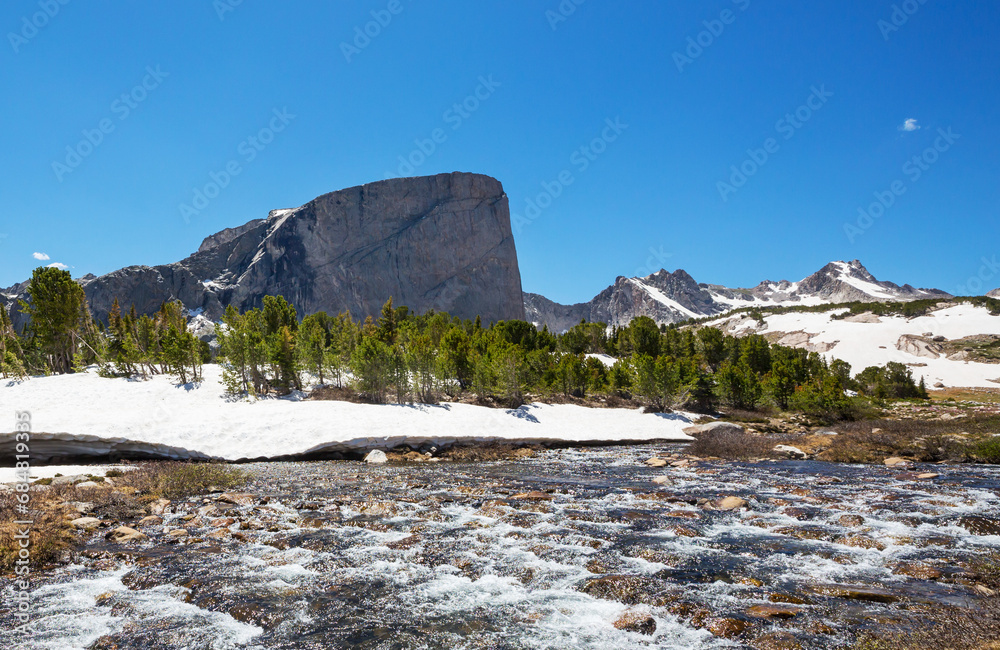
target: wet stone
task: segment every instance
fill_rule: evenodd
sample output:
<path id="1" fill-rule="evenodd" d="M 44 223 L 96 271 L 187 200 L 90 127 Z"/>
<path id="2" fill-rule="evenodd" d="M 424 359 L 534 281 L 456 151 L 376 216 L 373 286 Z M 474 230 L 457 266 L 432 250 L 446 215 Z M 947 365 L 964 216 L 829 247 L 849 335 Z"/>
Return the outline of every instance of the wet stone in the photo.
<path id="1" fill-rule="evenodd" d="M 656 624 L 655 620 L 649 613 L 635 610 L 628 610 L 619 617 L 614 623 L 615 628 L 647 635 L 652 635 L 656 630 Z"/>
<path id="2" fill-rule="evenodd" d="M 628 605 L 641 604 L 656 604 L 662 601 L 656 596 L 663 590 L 664 586 L 660 580 L 644 576 L 622 575 L 609 575 L 587 581 L 580 587 L 581 591 L 595 598 L 618 601 Z"/>
<path id="3" fill-rule="evenodd" d="M 721 638 L 728 639 L 733 639 L 740 636 L 751 628 L 751 624 L 747 621 L 735 618 L 718 618 L 708 622 L 705 628 L 714 635 Z"/>
<path id="4" fill-rule="evenodd" d="M 983 536 L 987 535 L 994 536 L 1000 535 L 1000 519 L 992 517 L 980 516 L 972 515 L 974 516 L 964 516 L 958 520 L 958 525 L 975 535 L 979 535 Z"/>

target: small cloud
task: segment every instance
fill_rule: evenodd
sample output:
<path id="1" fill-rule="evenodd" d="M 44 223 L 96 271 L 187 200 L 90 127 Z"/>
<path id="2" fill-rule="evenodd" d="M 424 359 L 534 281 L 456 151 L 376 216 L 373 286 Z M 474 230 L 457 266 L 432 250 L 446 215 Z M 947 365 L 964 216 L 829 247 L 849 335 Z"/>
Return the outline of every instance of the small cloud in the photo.
<path id="1" fill-rule="evenodd" d="M 907 132 L 917 131 L 922 127 L 918 124 L 918 120 L 913 118 L 907 118 L 904 122 L 899 128 L 900 131 Z"/>
<path id="2" fill-rule="evenodd" d="M 34 252 L 33 255 L 34 259 L 42 261 L 50 260 L 50 256 L 44 253 L 38 252 Z"/>
<path id="3" fill-rule="evenodd" d="M 50 268 L 56 268 L 61 270 L 65 270 L 69 268 L 68 266 L 62 263 L 56 262 L 46 265 Z"/>

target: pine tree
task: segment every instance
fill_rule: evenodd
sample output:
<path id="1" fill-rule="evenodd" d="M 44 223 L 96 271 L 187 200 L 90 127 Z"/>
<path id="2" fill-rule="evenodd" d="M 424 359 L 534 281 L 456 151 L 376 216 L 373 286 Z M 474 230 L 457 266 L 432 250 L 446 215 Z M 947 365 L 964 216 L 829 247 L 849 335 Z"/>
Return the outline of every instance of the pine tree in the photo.
<path id="1" fill-rule="evenodd" d="M 396 340 L 397 329 L 398 325 L 396 312 L 393 308 L 393 300 L 391 296 L 383 306 L 381 310 L 381 314 L 378 320 L 378 336 L 381 341 L 387 344 L 392 345 Z"/>
<path id="2" fill-rule="evenodd" d="M 324 372 L 327 362 L 330 335 L 328 323 L 329 318 L 325 312 L 321 312 L 304 317 L 297 334 L 296 351 L 299 365 L 306 371 L 316 375 L 320 385 L 324 385 Z"/>
<path id="3" fill-rule="evenodd" d="M 0 302 L 0 376 L 5 379 L 12 377 L 20 379 L 26 377 L 26 371 L 24 363 L 24 354 L 17 335 L 15 331 L 6 305 Z"/>
<path id="4" fill-rule="evenodd" d="M 41 267 L 34 271 L 28 287 L 29 301 L 20 301 L 22 312 L 31 318 L 30 328 L 31 336 L 36 339 L 39 350 L 45 355 L 50 370 L 56 374 L 72 373 L 74 356 L 77 350 L 80 333 L 90 319 L 84 292 L 81 286 L 73 280 L 70 273 L 53 267 Z"/>

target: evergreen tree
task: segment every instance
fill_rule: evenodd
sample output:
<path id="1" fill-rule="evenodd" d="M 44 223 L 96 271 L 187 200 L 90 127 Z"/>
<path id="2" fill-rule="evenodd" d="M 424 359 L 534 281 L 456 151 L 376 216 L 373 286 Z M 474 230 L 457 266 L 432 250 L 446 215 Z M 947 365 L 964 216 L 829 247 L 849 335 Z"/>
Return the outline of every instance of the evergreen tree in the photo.
<path id="1" fill-rule="evenodd" d="M 381 314 L 378 320 L 378 336 L 381 341 L 390 345 L 396 342 L 397 322 L 397 317 L 396 312 L 393 307 L 393 300 L 391 296 L 382 307 Z"/>
<path id="2" fill-rule="evenodd" d="M 764 388 L 774 401 L 777 406 L 783 410 L 788 409 L 789 401 L 795 391 L 796 386 L 796 382 L 793 370 L 789 364 L 783 359 L 779 359 L 773 363 L 770 373 L 764 378 Z"/>
<path id="3" fill-rule="evenodd" d="M 718 329 L 713 327 L 702 327 L 698 332 L 698 337 L 703 357 L 706 363 L 713 372 L 717 370 L 726 357 L 724 334 Z"/>
<path id="4" fill-rule="evenodd" d="M 0 376 L 4 379 L 11 377 L 20 379 L 26 377 L 26 371 L 24 363 L 24 354 L 18 337 L 15 331 L 6 305 L 0 302 Z"/>
<path id="5" fill-rule="evenodd" d="M 38 347 L 45 356 L 52 373 L 63 374 L 71 372 L 80 334 L 90 319 L 83 288 L 71 278 L 71 273 L 52 267 L 41 267 L 34 271 L 28 287 L 29 301 L 21 301 L 21 311 L 31 318 L 30 328 L 31 336 L 37 340 Z"/>
<path id="6" fill-rule="evenodd" d="M 300 366 L 309 373 L 316 375 L 320 385 L 324 385 L 324 370 L 327 366 L 329 354 L 328 352 L 332 344 L 329 328 L 329 317 L 324 311 L 304 317 L 298 330 L 296 346 L 296 353 Z"/>

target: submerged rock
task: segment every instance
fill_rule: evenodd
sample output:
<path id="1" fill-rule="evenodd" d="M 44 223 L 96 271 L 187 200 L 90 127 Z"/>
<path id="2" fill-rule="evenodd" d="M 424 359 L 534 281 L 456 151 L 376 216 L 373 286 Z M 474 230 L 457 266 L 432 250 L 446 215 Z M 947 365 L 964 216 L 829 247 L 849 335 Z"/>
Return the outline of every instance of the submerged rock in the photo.
<path id="1" fill-rule="evenodd" d="M 975 535 L 990 536 L 1000 536 L 1000 519 L 989 517 L 973 515 L 974 516 L 965 516 L 959 519 L 958 525 Z"/>
<path id="2" fill-rule="evenodd" d="M 628 610 L 619 617 L 614 623 L 614 627 L 618 629 L 635 632 L 647 635 L 652 635 L 656 630 L 656 623 L 654 618 L 648 613 L 635 610 Z"/>

